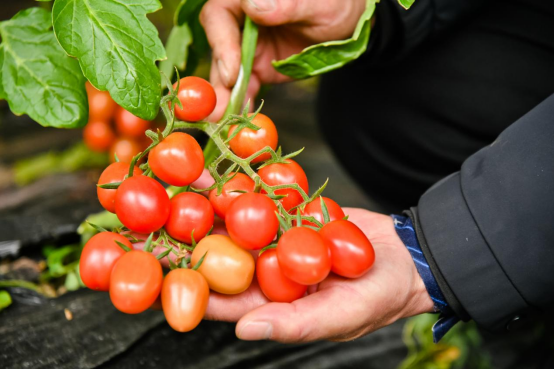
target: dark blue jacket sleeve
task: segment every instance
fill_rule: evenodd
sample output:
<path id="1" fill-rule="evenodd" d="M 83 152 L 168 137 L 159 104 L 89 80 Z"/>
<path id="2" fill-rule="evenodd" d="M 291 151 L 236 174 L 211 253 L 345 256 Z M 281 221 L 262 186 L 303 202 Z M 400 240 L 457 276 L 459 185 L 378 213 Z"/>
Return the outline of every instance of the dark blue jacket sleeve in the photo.
<path id="1" fill-rule="evenodd" d="M 490 330 L 506 329 L 511 321 L 554 311 L 554 170 L 554 94 L 508 128 L 492 143 L 467 159 L 459 172 L 455 173 L 436 184 L 421 197 L 416 213 L 420 241 L 447 300 L 461 316 L 466 315 Z"/>
<path id="2" fill-rule="evenodd" d="M 438 37 L 450 29 L 468 20 L 472 14 L 492 0 L 416 0 L 413 6 L 408 10 L 403 9 L 396 0 L 381 0 L 376 9 L 376 21 L 371 36 L 367 54 L 372 62 L 381 63 L 400 59 L 424 42 Z"/>

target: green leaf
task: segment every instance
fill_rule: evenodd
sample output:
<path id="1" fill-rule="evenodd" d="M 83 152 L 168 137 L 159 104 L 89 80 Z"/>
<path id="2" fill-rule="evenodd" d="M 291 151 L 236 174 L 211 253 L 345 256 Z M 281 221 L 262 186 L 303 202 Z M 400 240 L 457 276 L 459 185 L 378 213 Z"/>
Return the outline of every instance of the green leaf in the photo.
<path id="1" fill-rule="evenodd" d="M 64 284 L 67 290 L 69 291 L 73 291 L 78 290 L 81 286 L 80 287 L 79 279 L 75 271 L 74 271 L 67 273 L 66 278 Z"/>
<path id="2" fill-rule="evenodd" d="M 415 1 L 416 0 L 398 0 L 398 2 L 403 8 L 407 10 L 412 6 Z"/>
<path id="3" fill-rule="evenodd" d="M 120 105 L 135 115 L 148 120 L 154 119 L 158 113 L 161 96 L 161 79 L 154 61 L 165 59 L 166 54 L 155 27 L 145 15 L 161 8 L 159 0 L 56 0 L 53 9 L 53 21 L 54 31 L 60 43 L 68 54 L 77 58 L 85 75 L 96 88 L 109 91 L 112 98 Z"/>
<path id="4" fill-rule="evenodd" d="M 3 44 L 0 44 L 0 99 L 6 99 L 6 95 L 4 90 L 2 80 L 3 82 L 3 77 L 2 73 L 4 61 L 4 55 Z"/>
<path id="5" fill-rule="evenodd" d="M 182 0 L 177 9 L 175 13 L 175 17 L 174 21 L 175 25 L 180 26 L 184 25 L 186 23 L 190 22 L 195 14 L 195 12 L 200 10 L 203 5 L 208 1 L 206 0 Z"/>
<path id="6" fill-rule="evenodd" d="M 375 0 L 366 0 L 367 4 L 366 9 L 359 20 L 353 36 L 349 39 L 337 41 L 330 41 L 308 47 L 298 54 L 293 55 L 283 60 L 271 62 L 275 69 L 281 73 L 296 79 L 307 78 L 328 72 L 339 68 L 351 61 L 356 59 L 366 51 L 371 29 L 371 18 L 375 9 Z"/>
<path id="7" fill-rule="evenodd" d="M 88 102 L 84 85 L 85 81 L 77 61 L 67 56 L 58 43 L 51 29 L 52 25 L 50 12 L 40 8 L 31 8 L 19 12 L 12 19 L 0 23 L 0 34 L 2 38 L 2 46 L 0 50 L 1 71 L 0 76 L 1 80 L 0 97 L 7 99 L 11 110 L 16 115 L 27 114 L 34 120 L 44 126 L 51 126 L 61 128 L 73 128 L 85 126 L 88 118 Z"/>
<path id="8" fill-rule="evenodd" d="M 42 277 L 47 280 L 51 278 L 57 278 L 65 275 L 73 271 L 78 262 L 81 247 L 78 245 L 69 245 L 57 249 L 49 253 L 46 259 L 46 262 L 48 269 Z"/>
<path id="9" fill-rule="evenodd" d="M 163 61 L 159 64 L 159 68 L 171 81 L 174 71 L 174 65 L 181 71 L 185 71 L 189 47 L 193 41 L 192 34 L 188 25 L 185 24 L 181 26 L 174 26 L 171 31 L 166 44 L 167 59 Z"/>
<path id="10" fill-rule="evenodd" d="M 0 311 L 6 308 L 12 304 L 12 300 L 10 294 L 6 291 L 2 290 L 1 292 L 0 290 Z"/>

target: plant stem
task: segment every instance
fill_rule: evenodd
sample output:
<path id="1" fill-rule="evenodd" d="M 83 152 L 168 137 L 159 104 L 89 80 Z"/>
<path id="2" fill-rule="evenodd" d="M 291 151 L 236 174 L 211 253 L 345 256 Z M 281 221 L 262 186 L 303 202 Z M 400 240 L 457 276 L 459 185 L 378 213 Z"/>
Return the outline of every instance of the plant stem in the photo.
<path id="1" fill-rule="evenodd" d="M 23 280 L 0 280 L 0 288 L 18 287 L 27 289 L 32 290 L 38 293 L 43 294 L 40 290 L 39 286 L 31 282 Z"/>
<path id="2" fill-rule="evenodd" d="M 251 74 L 257 42 L 258 32 L 258 26 L 248 17 L 246 16 L 243 34 L 241 53 L 241 65 L 236 83 L 231 94 L 230 100 L 224 113 L 222 120 L 226 118 L 230 114 L 236 114 L 240 113 L 246 94 Z M 204 148 L 205 164 L 206 169 L 220 154 L 220 151 L 214 141 L 210 139 Z M 228 131 L 228 126 L 222 130 L 221 135 L 226 135 Z"/>

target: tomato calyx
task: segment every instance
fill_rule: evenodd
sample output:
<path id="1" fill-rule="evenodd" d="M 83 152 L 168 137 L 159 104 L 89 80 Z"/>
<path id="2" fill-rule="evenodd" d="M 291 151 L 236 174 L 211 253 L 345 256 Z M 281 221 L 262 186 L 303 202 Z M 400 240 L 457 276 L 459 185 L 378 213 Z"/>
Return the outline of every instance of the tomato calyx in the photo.
<path id="1" fill-rule="evenodd" d="M 123 242 L 120 242 L 116 240 L 115 243 L 122 249 L 126 252 L 132 251 L 131 250 L 131 248 L 130 248 L 122 243 Z"/>
<path id="2" fill-rule="evenodd" d="M 291 159 L 297 156 L 303 152 L 305 148 L 304 147 L 298 150 L 283 156 L 282 153 L 282 149 L 280 145 L 277 150 L 275 152 L 276 155 L 259 166 L 258 169 L 259 170 L 269 165 L 274 164 L 289 164 L 289 161 L 286 159 Z"/>
<path id="3" fill-rule="evenodd" d="M 248 101 L 241 115 L 229 115 L 229 119 L 223 123 L 227 125 L 232 125 L 236 127 L 233 131 L 223 143 L 227 144 L 240 133 L 243 129 L 248 128 L 252 130 L 257 131 L 262 128 L 251 122 L 256 118 L 256 117 L 261 110 L 264 104 L 264 100 L 262 100 L 259 107 L 253 114 L 249 114 L 248 112 L 250 104 L 250 101 Z"/>

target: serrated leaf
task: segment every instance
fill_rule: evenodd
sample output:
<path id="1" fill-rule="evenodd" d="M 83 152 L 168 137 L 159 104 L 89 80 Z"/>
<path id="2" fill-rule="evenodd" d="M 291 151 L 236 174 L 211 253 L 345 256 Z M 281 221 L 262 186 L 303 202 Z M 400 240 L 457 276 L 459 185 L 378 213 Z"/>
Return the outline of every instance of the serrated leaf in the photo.
<path id="1" fill-rule="evenodd" d="M 308 47 L 298 54 L 293 55 L 283 60 L 271 62 L 278 72 L 296 79 L 307 78 L 328 72 L 339 68 L 363 54 L 366 50 L 371 29 L 371 24 L 370 20 L 375 10 L 375 0 L 367 0 L 366 9 L 359 20 L 353 36 L 349 39 L 337 41 L 331 41 L 322 43 Z"/>
<path id="2" fill-rule="evenodd" d="M 159 69 L 171 80 L 173 75 L 175 66 L 181 71 L 185 71 L 189 47 L 193 40 L 191 31 L 187 24 L 180 26 L 174 26 L 171 31 L 166 44 L 166 49 L 167 59 L 159 63 Z"/>
<path id="3" fill-rule="evenodd" d="M 56 0 L 53 9 L 53 21 L 54 31 L 60 43 L 68 54 L 77 58 L 84 74 L 97 89 L 109 91 L 112 98 L 120 105 L 135 115 L 148 120 L 154 119 L 158 113 L 161 96 L 161 79 L 154 61 L 165 59 L 166 54 L 155 27 L 145 15 L 161 8 L 159 0 Z"/>
<path id="4" fill-rule="evenodd" d="M 194 13 L 200 9 L 208 0 L 182 0 L 177 9 L 175 13 L 175 17 L 174 21 L 175 25 L 181 26 L 182 25 L 189 22 L 193 19 Z"/>
<path id="5" fill-rule="evenodd" d="M 398 0 L 398 2 L 403 8 L 407 10 L 412 6 L 415 1 L 416 0 Z"/>
<path id="6" fill-rule="evenodd" d="M 84 84 L 85 80 L 79 67 L 78 62 L 68 56 L 60 46 L 51 30 L 52 26 L 50 12 L 40 8 L 30 8 L 20 12 L 11 19 L 0 23 L 0 34 L 2 38 L 2 45 L 0 54 L 1 68 L 0 81 L 2 85 L 0 89 L 0 97 L 6 98 L 13 113 L 18 115 L 27 114 L 34 120 L 42 125 L 63 128 L 73 128 L 85 126 L 88 118 L 88 103 Z"/>

